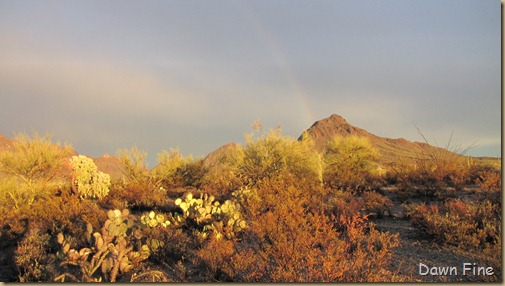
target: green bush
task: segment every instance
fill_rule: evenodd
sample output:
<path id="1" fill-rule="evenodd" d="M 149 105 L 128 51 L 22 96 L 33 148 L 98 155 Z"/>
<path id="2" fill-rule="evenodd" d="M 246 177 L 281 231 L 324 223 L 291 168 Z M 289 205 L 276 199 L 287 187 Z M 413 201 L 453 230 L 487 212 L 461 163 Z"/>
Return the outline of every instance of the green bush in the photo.
<path id="1" fill-rule="evenodd" d="M 190 164 L 193 162 L 192 157 L 184 158 L 180 153 L 178 149 L 170 148 L 170 152 L 164 150 L 160 153 L 157 156 L 158 165 L 153 169 L 153 174 L 158 182 L 161 182 L 161 184 L 170 188 L 173 187 L 180 187 L 184 186 L 183 170 Z"/>
<path id="2" fill-rule="evenodd" d="M 73 180 L 72 184 L 74 191 L 82 198 L 95 198 L 102 199 L 109 193 L 110 181 L 110 176 L 102 172 L 98 171 L 97 167 L 91 158 L 89 158 L 83 155 L 73 156 L 70 161 L 70 164 L 73 170 Z"/>
<path id="3" fill-rule="evenodd" d="M 116 152 L 118 158 L 124 167 L 124 174 L 128 182 L 142 183 L 149 182 L 151 177 L 145 161 L 148 153 L 136 147 L 129 149 L 121 149 Z"/>
<path id="4" fill-rule="evenodd" d="M 324 157 L 324 180 L 327 185 L 333 188 L 357 188 L 366 186 L 369 183 L 367 179 L 371 178 L 371 173 L 373 162 L 379 157 L 378 152 L 371 144 L 367 138 L 353 135 L 345 137 L 337 136 L 328 142 L 327 151 Z"/>
<path id="5" fill-rule="evenodd" d="M 41 135 L 35 133 L 31 136 L 24 134 L 20 134 L 15 137 L 12 148 L 0 152 L 0 205 L 11 208 L 12 207 L 18 209 L 25 205 L 31 205 L 39 198 L 48 194 L 58 182 L 59 177 L 63 177 L 63 168 L 67 159 L 73 152 L 70 146 L 66 145 L 61 145 L 59 142 L 53 143 L 50 135 Z"/>
<path id="6" fill-rule="evenodd" d="M 264 180 L 286 174 L 293 176 L 299 179 L 307 179 L 315 181 L 320 180 L 321 168 L 321 158 L 314 148 L 313 142 L 306 136 L 304 140 L 298 141 L 291 138 L 281 136 L 279 127 L 275 130 L 271 130 L 267 135 L 260 133 L 258 138 L 254 138 L 253 134 L 246 135 L 246 145 L 244 148 L 244 158 L 242 163 L 239 168 L 240 176 L 246 185 L 252 186 Z"/>

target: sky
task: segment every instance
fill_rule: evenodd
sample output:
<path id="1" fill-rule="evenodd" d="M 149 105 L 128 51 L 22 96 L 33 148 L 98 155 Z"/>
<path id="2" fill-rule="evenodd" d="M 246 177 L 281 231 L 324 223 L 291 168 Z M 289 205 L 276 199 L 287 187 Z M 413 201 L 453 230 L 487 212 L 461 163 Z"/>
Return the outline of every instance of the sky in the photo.
<path id="1" fill-rule="evenodd" d="M 296 138 L 316 121 L 334 114 L 340 114 L 351 124 L 383 137 L 423 141 L 416 128 L 417 126 L 432 145 L 447 146 L 452 132 L 451 146 L 472 147 L 466 154 L 477 156 L 501 156 L 501 26 L 500 1 L 482 0 L 293 0 L 137 1 L 119 0 L 55 1 L 0 0 L 0 133 L 10 137 L 20 132 L 51 133 L 54 140 L 70 143 L 79 153 L 94 157 L 135 146 L 147 152 L 150 167 L 156 166 L 156 154 L 177 147 L 182 154 L 199 158 L 229 142 L 244 143 L 244 134 L 252 132 L 251 123 L 260 119 L 264 130 L 281 126 L 283 135 Z"/>

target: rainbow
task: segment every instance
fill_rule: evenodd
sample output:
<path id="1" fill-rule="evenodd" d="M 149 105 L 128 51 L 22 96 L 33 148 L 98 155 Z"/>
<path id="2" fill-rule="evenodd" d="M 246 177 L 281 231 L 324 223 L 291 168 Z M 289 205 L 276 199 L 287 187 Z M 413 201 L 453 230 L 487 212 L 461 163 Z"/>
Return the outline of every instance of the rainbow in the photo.
<path id="1" fill-rule="evenodd" d="M 312 111 L 311 105 L 302 86 L 296 77 L 290 63 L 282 49 L 280 47 L 277 41 L 269 31 L 258 16 L 241 1 L 232 1 L 232 2 L 240 12 L 245 20 L 251 27 L 271 53 L 275 63 L 284 74 L 286 79 L 294 93 L 295 98 L 302 116 L 302 124 L 310 124 L 316 121 L 316 117 Z"/>

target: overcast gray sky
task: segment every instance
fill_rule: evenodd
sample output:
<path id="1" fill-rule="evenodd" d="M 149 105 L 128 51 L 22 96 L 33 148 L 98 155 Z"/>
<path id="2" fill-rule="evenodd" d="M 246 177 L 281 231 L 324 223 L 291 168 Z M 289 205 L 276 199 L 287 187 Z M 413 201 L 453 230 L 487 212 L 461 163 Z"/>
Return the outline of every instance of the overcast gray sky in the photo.
<path id="1" fill-rule="evenodd" d="M 185 155 L 203 156 L 230 141 L 243 143 L 243 135 L 251 131 L 251 123 L 258 118 L 266 129 L 281 125 L 284 134 L 296 138 L 315 121 L 336 113 L 352 124 L 380 136 L 422 141 L 416 130 L 415 124 L 432 143 L 444 146 L 454 130 L 453 143 L 464 147 L 478 141 L 469 154 L 483 156 L 501 156 L 501 38 L 500 0 L 351 0 L 201 1 L 128 1 L 124 0 L 50 1 L 0 0 L 0 133 L 12 137 L 14 133 L 34 130 L 53 133 L 53 138 L 71 143 L 79 153 L 95 157 L 135 145 L 149 153 L 149 166 L 154 167 L 156 154 L 171 147 L 179 149 Z"/>

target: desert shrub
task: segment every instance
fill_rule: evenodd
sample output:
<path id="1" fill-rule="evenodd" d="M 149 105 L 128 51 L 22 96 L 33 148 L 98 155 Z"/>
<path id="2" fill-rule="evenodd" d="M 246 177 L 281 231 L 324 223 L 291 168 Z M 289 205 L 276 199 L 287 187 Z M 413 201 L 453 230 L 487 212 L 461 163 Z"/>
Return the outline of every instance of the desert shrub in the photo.
<path id="1" fill-rule="evenodd" d="M 457 191 L 461 190 L 465 184 L 469 183 L 469 177 L 472 163 L 469 157 L 463 155 L 474 146 L 471 145 L 463 149 L 460 145 L 451 145 L 452 132 L 445 148 L 423 148 L 415 160 L 415 172 L 411 177 L 412 182 L 422 187 L 428 195 L 444 198 L 451 197 L 451 194 L 447 194 L 448 187 L 452 187 Z M 427 144 L 430 144 L 418 127 L 418 132 Z"/>
<path id="2" fill-rule="evenodd" d="M 103 200 L 99 202 L 104 208 L 113 208 L 122 207 L 134 210 L 161 209 L 165 209 L 171 201 L 168 197 L 167 190 L 163 187 L 146 182 L 141 182 L 129 181 L 122 184 L 117 184 L 112 187 L 108 196 Z"/>
<path id="3" fill-rule="evenodd" d="M 325 200 L 324 207 L 324 213 L 329 217 L 333 216 L 337 218 L 341 216 L 350 217 L 361 212 L 364 208 L 365 201 L 362 197 L 358 196 L 356 191 L 351 191 L 339 189 L 337 190 L 332 190 L 328 195 Z"/>
<path id="4" fill-rule="evenodd" d="M 31 229 L 38 229 L 41 235 L 47 233 L 49 234 L 60 231 L 64 231 L 72 235 L 77 238 L 78 243 L 82 243 L 82 234 L 83 220 L 98 225 L 98 219 L 102 217 L 103 211 L 97 205 L 90 201 L 86 200 L 82 201 L 76 195 L 69 195 L 59 196 L 51 195 L 40 199 L 37 203 L 8 212 L 0 221 L 1 226 L 6 232 L 5 234 L 11 237 L 15 237 L 23 235 Z"/>
<path id="5" fill-rule="evenodd" d="M 333 188 L 349 188 L 364 187 L 370 184 L 369 179 L 372 178 L 373 162 L 379 157 L 378 152 L 365 137 L 359 137 L 354 135 L 345 137 L 337 136 L 328 142 L 327 151 L 324 157 L 324 180 L 326 184 Z"/>
<path id="6" fill-rule="evenodd" d="M 359 215 L 359 209 L 351 215 L 335 214 L 331 217 L 323 213 L 319 207 L 319 212 L 311 211 L 310 205 L 321 205 L 320 198 L 297 179 L 287 177 L 265 180 L 248 194 L 259 199 L 243 200 L 246 211 L 246 218 L 250 227 L 243 235 L 241 241 L 236 243 L 235 252 L 230 259 L 232 266 L 223 267 L 222 271 L 229 269 L 225 274 L 235 281 L 304 282 L 324 281 L 328 282 L 351 281 L 388 281 L 392 278 L 384 269 L 390 255 L 390 249 L 396 245 L 396 237 L 389 234 L 380 234 Z M 256 200 L 263 203 L 255 204 Z"/>
<path id="7" fill-rule="evenodd" d="M 462 188 L 466 181 L 463 170 L 459 173 L 452 169 L 443 165 L 439 159 L 415 158 L 416 159 L 405 160 L 392 167 L 389 177 L 393 177 L 398 189 L 397 194 L 402 199 L 413 197 L 419 197 L 425 199 L 431 199 L 436 198 L 444 200 L 455 196 L 457 192 Z M 451 180 L 457 177 L 457 182 Z"/>
<path id="8" fill-rule="evenodd" d="M 43 193 L 29 189 L 25 184 L 21 183 L 18 178 L 10 176 L 2 178 L 0 182 L 0 216 L 3 217 L 7 215 L 12 209 L 18 209 L 23 208 L 24 205 L 30 205 L 40 197 L 46 195 L 43 191 Z"/>
<path id="9" fill-rule="evenodd" d="M 170 152 L 164 150 L 158 154 L 158 165 L 153 170 L 153 175 L 156 179 L 156 181 L 161 183 L 161 185 L 171 188 L 190 186 L 199 187 L 201 178 L 203 175 L 203 169 L 201 160 L 194 160 L 192 156 L 184 157 L 180 154 L 178 149 L 172 149 L 171 147 Z"/>
<path id="10" fill-rule="evenodd" d="M 469 168 L 468 175 L 468 184 L 477 184 L 483 179 L 482 175 L 488 173 L 501 173 L 501 161 L 497 160 L 495 161 L 491 160 L 482 162 L 475 162 L 474 158 L 469 158 L 468 161 Z"/>
<path id="11" fill-rule="evenodd" d="M 298 141 L 288 137 L 281 136 L 279 128 L 269 131 L 268 135 L 259 132 L 259 138 L 254 138 L 254 134 L 250 134 L 246 136 L 246 145 L 244 148 L 244 157 L 243 162 L 239 168 L 241 177 L 246 185 L 252 186 L 264 180 L 284 174 L 288 174 L 300 179 L 307 179 L 316 181 L 320 179 L 321 167 L 321 160 L 319 155 L 313 147 L 313 142 L 309 139 Z"/>
<path id="12" fill-rule="evenodd" d="M 364 204 L 363 209 L 366 213 L 370 214 L 371 213 L 377 215 L 377 216 L 382 217 L 387 210 L 393 205 L 392 201 L 387 197 L 386 197 L 375 191 L 368 191 L 363 193 Z"/>
<path id="13" fill-rule="evenodd" d="M 410 215 L 412 219 L 412 223 L 421 227 L 425 232 L 441 242 L 467 249 L 478 251 L 489 249 L 500 250 L 500 252 L 495 253 L 497 259 L 501 250 L 501 208 L 487 200 L 479 203 L 471 202 L 464 202 L 457 199 L 448 201 L 442 206 L 436 204 L 428 205 L 422 204 L 410 211 Z"/>
<path id="14" fill-rule="evenodd" d="M 172 263 L 174 264 L 180 261 L 186 256 L 188 256 L 193 249 L 197 249 L 199 246 L 191 236 L 180 227 L 164 227 L 160 225 L 156 227 L 147 227 L 142 230 L 143 234 L 147 239 L 148 245 L 151 245 L 152 254 L 150 259 L 155 262 L 160 263 Z M 153 241 L 163 242 L 157 247 L 152 247 Z"/>
<path id="15" fill-rule="evenodd" d="M 89 158 L 83 155 L 73 156 L 70 161 L 70 164 L 73 170 L 72 181 L 72 186 L 74 190 L 82 199 L 87 198 L 95 198 L 102 199 L 109 193 L 110 181 L 110 175 L 98 171 L 97 167 L 91 158 Z"/>
<path id="16" fill-rule="evenodd" d="M 17 135 L 13 144 L 13 148 L 0 152 L 0 205 L 10 208 L 19 208 L 26 204 L 33 204 L 37 199 L 46 195 L 54 188 L 54 184 L 58 181 L 58 175 L 61 175 L 66 160 L 73 152 L 70 146 L 66 145 L 62 145 L 58 142 L 53 143 L 50 134 L 42 136 L 35 132 L 32 136 L 21 134 Z M 14 188 L 13 184 L 18 184 Z"/>
<path id="17" fill-rule="evenodd" d="M 203 281 L 232 281 L 228 274 L 233 272 L 233 266 L 231 260 L 232 256 L 235 252 L 235 245 L 234 241 L 220 239 L 213 235 L 204 244 L 204 245 L 197 250 L 193 252 L 192 263 L 194 265 L 200 270 L 200 274 Z"/>
<path id="18" fill-rule="evenodd" d="M 217 196 L 224 196 L 228 195 L 233 191 L 242 187 L 243 183 L 239 175 L 240 171 L 239 167 L 243 165 L 244 155 L 243 149 L 239 144 L 230 145 L 226 150 L 216 154 L 214 158 L 206 158 L 204 165 L 205 172 L 202 179 L 202 188 L 209 194 Z"/>
<path id="19" fill-rule="evenodd" d="M 39 230 L 35 228 L 29 230 L 25 235 L 25 236 L 18 245 L 15 255 L 15 262 L 19 272 L 19 282 L 33 282 L 50 281 L 53 276 L 56 272 L 55 256 L 50 253 L 51 247 L 51 238 L 49 234 L 41 234 Z"/>
<path id="20" fill-rule="evenodd" d="M 136 147 L 136 146 L 130 149 L 121 149 L 116 152 L 118 158 L 124 167 L 124 173 L 126 180 L 130 182 L 143 183 L 149 181 L 151 177 L 145 161 L 148 153 Z"/>
<path id="21" fill-rule="evenodd" d="M 481 199 L 488 199 L 492 201 L 492 202 L 501 206 L 501 200 L 502 196 L 501 191 L 502 191 L 501 184 L 501 174 L 500 170 L 491 170 L 489 171 L 485 171 L 480 173 L 478 178 L 476 181 L 480 192 L 479 193 Z"/>
<path id="22" fill-rule="evenodd" d="M 437 191 L 449 187 L 454 187 L 459 191 L 465 183 L 469 170 L 463 157 L 458 157 L 460 155 L 444 149 L 438 151 L 429 153 L 427 158 L 421 159 L 417 159 L 417 175 L 418 176 L 413 178 L 416 183 L 422 186 L 426 186 L 430 190 Z"/>
<path id="23" fill-rule="evenodd" d="M 38 228 L 41 233 L 46 233 L 53 234 L 57 232 L 64 232 L 74 237 L 76 246 L 80 246 L 86 244 L 85 235 L 86 223 L 91 223 L 93 227 L 99 227 L 100 222 L 105 216 L 105 211 L 99 207 L 94 202 L 87 200 L 81 200 L 76 196 L 69 196 L 57 197 L 53 197 L 42 200 L 30 208 L 25 210 L 17 216 L 17 220 L 27 219 L 29 222 L 29 228 Z M 47 211 L 49 209 L 52 211 Z"/>

